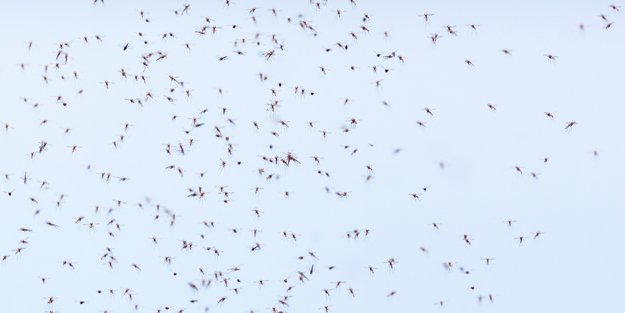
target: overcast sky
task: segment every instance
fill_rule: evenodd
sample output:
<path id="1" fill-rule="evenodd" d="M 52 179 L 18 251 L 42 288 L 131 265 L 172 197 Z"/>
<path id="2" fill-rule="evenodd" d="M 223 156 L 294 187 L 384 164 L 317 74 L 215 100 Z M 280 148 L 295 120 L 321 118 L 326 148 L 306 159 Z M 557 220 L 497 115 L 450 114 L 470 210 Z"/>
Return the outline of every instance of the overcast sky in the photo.
<path id="1" fill-rule="evenodd" d="M 323 312 L 327 305 L 330 312 L 612 312 L 624 307 L 625 253 L 619 248 L 625 235 L 625 122 L 625 17 L 618 3 L 595 1 L 356 1 L 290 1 L 103 1 L 36 1 L 1 4 L 0 121 L 0 256 L 0 312 L 234 312 Z M 194 244 L 183 250 L 183 241 Z"/>

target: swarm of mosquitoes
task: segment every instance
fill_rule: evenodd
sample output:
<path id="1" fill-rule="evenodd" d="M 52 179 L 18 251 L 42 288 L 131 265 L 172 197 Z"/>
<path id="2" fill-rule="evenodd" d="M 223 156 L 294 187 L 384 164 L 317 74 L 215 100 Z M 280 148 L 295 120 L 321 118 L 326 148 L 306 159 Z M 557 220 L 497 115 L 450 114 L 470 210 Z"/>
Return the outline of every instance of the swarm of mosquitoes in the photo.
<path id="1" fill-rule="evenodd" d="M 297 1 L 283 8 L 258 1 L 224 1 L 205 11 L 197 1 L 167 3 L 169 10 L 142 8 L 132 12 L 132 20 L 111 16 L 117 25 L 108 32 L 67 37 L 54 33 L 55 44 L 27 40 L 14 72 L 15 84 L 37 91 L 16 100 L 15 111 L 5 104 L 2 121 L 3 154 L 20 160 L 19 167 L 3 165 L 1 209 L 11 212 L 10 225 L 2 230 L 0 270 L 19 274 L 19 280 L 6 282 L 2 298 L 20 290 L 31 292 L 29 305 L 42 312 L 355 312 L 380 303 L 391 311 L 446 310 L 461 302 L 465 308 L 487 309 L 497 306 L 500 293 L 480 279 L 504 269 L 510 260 L 496 254 L 502 247 L 523 250 L 550 238 L 540 225 L 509 216 L 493 222 L 502 240 L 492 245 L 485 234 L 452 226 L 462 224 L 451 215 L 420 214 L 408 231 L 392 227 L 407 217 L 404 212 L 432 210 L 431 191 L 443 193 L 449 163 L 439 159 L 422 165 L 432 171 L 397 184 L 393 171 L 411 168 L 418 160 L 400 158 L 417 144 L 399 134 L 390 124 L 401 121 L 393 112 L 409 105 L 419 113 L 398 130 L 426 137 L 431 126 L 444 124 L 447 117 L 438 104 L 401 104 L 393 86 L 407 83 L 393 79 L 396 73 L 409 73 L 419 66 L 413 52 L 393 48 L 398 40 L 421 41 L 436 51 L 442 42 L 475 35 L 494 25 L 447 23 L 444 14 L 414 11 L 412 38 L 395 38 L 386 19 L 380 19 L 359 0 Z M 511 161 L 508 167 L 495 169 L 506 175 L 538 184 L 553 160 L 538 150 L 532 167 Z M 608 4 L 589 24 L 571 25 L 571 32 L 612 32 L 621 6 Z M 531 113 L 564 135 L 573 137 L 582 123 L 562 112 L 538 110 Z M 534 51 L 538 66 L 558 68 L 561 55 L 546 51 Z M 441 278 L 448 289 L 424 291 L 434 276 L 419 277 L 416 268 Z M 474 109 L 496 117 L 507 108 L 486 102 Z M 462 71 L 475 71 L 481 63 L 469 58 L 454 60 Z M 511 47 L 493 51 L 502 64 L 517 56 Z M 88 10 L 105 12 L 110 1 L 94 0 Z M 375 207 L 366 205 L 373 198 L 386 205 Z M 392 306 L 401 299 L 414 307 Z M 364 92 L 382 98 L 361 97 Z"/>

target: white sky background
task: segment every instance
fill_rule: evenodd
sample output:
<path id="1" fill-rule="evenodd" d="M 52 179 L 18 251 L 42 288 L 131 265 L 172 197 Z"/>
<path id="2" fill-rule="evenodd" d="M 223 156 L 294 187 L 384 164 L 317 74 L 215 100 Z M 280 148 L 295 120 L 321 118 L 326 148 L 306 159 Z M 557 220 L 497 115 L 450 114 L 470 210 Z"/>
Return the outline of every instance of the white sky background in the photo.
<path id="1" fill-rule="evenodd" d="M 203 312 L 271 312 L 272 307 L 287 312 L 322 312 L 325 304 L 334 312 L 549 312 L 610 312 L 625 307 L 621 294 L 625 283 L 625 255 L 620 247 L 625 236 L 624 157 L 625 17 L 601 1 L 417 1 L 329 1 L 318 10 L 306 1 L 234 1 L 229 7 L 220 1 L 192 1 L 188 15 L 174 15 L 186 3 L 181 1 L 109 1 L 94 6 L 87 1 L 39 1 L 4 3 L 1 10 L 0 121 L 12 127 L 0 133 L 0 172 L 11 175 L 2 180 L 0 201 L 0 255 L 11 255 L 0 264 L 0 312 L 131 312 L 136 303 L 139 312 Z M 168 57 L 146 68 L 147 84 L 120 77 L 121 67 L 130 74 L 142 73 L 141 54 L 159 51 Z M 222 270 L 230 285 L 215 280 L 211 286 L 194 292 L 187 283 L 201 284 L 200 266 L 208 275 Z M 258 156 L 285 156 L 288 151 L 297 156 L 302 165 L 274 166 Z M 60 42 L 68 42 L 68 64 L 53 68 Z M 194 32 L 206 24 L 202 17 L 209 16 L 220 29 L 203 37 Z M 188 143 L 190 137 L 196 141 L 181 154 L 174 149 L 166 155 L 164 144 Z M 272 33 L 285 45 L 268 62 L 261 53 L 274 49 Z M 217 125 L 235 146 L 232 157 L 227 155 L 225 141 L 214 136 Z M 354 229 L 372 229 L 369 237 L 350 240 L 344 234 Z M 110 246 L 117 261 L 112 270 L 100 259 Z M 187 187 L 206 189 L 206 199 L 187 198 Z M 141 97 L 151 90 L 155 98 L 139 106 L 123 99 Z M 125 182 L 100 180 L 100 172 L 131 178 Z M 319 32 L 317 38 L 297 25 L 304 18 Z M 312 263 L 316 270 L 303 285 L 298 280 L 298 271 L 308 272 Z M 376 58 L 376 53 L 395 52 L 406 60 Z M 294 85 L 316 92 L 312 97 L 293 94 Z M 49 142 L 46 151 L 29 158 L 43 140 Z M 164 168 L 170 164 L 184 169 L 184 177 Z M 194 243 L 192 251 L 181 250 L 181 239 Z M 358 125 L 342 133 L 350 118 L 358 118 Z M 408 195 L 429 186 L 417 202 Z M 297 241 L 281 237 L 282 230 L 299 235 Z M 443 25 L 456 25 L 457 37 L 447 33 Z M 272 100 L 281 100 L 276 112 L 266 110 Z M 217 186 L 232 192 L 228 205 Z M 428 37 L 435 32 L 443 36 L 434 46 Z M 164 207 L 177 215 L 172 228 Z M 390 257 L 399 261 L 391 271 L 385 263 Z M 169 80 L 168 74 L 185 82 L 182 88 Z M 215 229 L 206 229 L 201 221 L 216 221 Z M 192 128 L 191 117 L 199 117 L 202 127 Z M 417 15 L 434 12 L 429 24 Z M 163 98 L 175 87 L 173 104 Z M 73 262 L 75 271 L 61 265 L 64 259 Z M 202 247 L 218 247 L 219 258 Z M 248 42 L 233 49 L 233 41 L 243 38 Z M 155 222 L 156 204 L 161 204 L 161 218 Z M 614 24 L 606 31 L 602 13 Z M 445 271 L 442 262 L 454 262 L 453 270 Z M 174 32 L 175 38 L 160 39 L 163 32 Z M 564 131 L 568 121 L 578 121 L 572 130 Z M 336 42 L 349 44 L 347 52 L 337 48 Z M 248 9 L 258 7 L 254 24 Z M 318 166 L 310 158 L 313 154 L 323 158 Z M 164 264 L 163 256 L 175 257 L 171 265 Z M 48 85 L 41 78 L 48 63 Z M 132 290 L 133 300 L 122 294 L 127 287 Z M 288 293 L 288 307 L 277 302 Z M 258 219 L 251 210 L 257 207 L 264 213 Z M 478 295 L 495 297 L 478 304 Z M 471 247 L 463 241 L 463 234 L 471 235 Z M 263 288 L 253 282 L 260 279 L 269 280 Z M 150 44 L 144 45 L 137 33 L 142 32 Z M 30 180 L 24 185 L 19 178 L 26 172 Z M 114 218 L 122 230 L 106 224 Z M 249 231 L 254 228 L 262 230 L 255 239 Z M 100 81 L 115 82 L 108 91 Z M 553 64 L 543 54 L 559 56 Z M 496 258 L 489 267 L 480 259 Z M 346 281 L 338 290 L 330 282 Z M 68 145 L 82 146 L 73 155 Z M 545 232 L 534 241 L 530 232 Z M 117 149 L 111 143 L 124 135 Z M 521 246 L 514 237 L 528 237 Z M 19 232 L 20 226 L 34 230 L 30 233 Z M 141 9 L 151 23 L 140 20 Z M 59 208 L 56 203 L 61 194 L 66 195 Z M 261 251 L 249 251 L 258 241 Z M 517 220 L 510 229 L 503 221 Z M 60 95 L 69 106 L 55 102 Z M 334 192 L 349 191 L 345 199 Z M 269 75 L 261 84 L 259 72 Z M 280 179 L 265 180 L 271 172 Z M 466 24 L 480 24 L 476 32 Z M 117 208 L 114 198 L 126 202 Z M 330 179 L 315 171 L 330 172 Z M 262 124 L 257 132 L 251 121 Z M 254 196 L 255 185 L 264 189 Z M 366 12 L 372 20 L 360 21 Z M 325 140 L 319 131 L 331 132 Z M 50 185 L 40 190 L 42 179 Z M 509 48 L 511 57 L 499 52 Z M 378 268 L 371 275 L 366 266 Z M 23 72 L 17 64 L 29 64 Z M 122 124 L 132 124 L 126 133 Z"/>

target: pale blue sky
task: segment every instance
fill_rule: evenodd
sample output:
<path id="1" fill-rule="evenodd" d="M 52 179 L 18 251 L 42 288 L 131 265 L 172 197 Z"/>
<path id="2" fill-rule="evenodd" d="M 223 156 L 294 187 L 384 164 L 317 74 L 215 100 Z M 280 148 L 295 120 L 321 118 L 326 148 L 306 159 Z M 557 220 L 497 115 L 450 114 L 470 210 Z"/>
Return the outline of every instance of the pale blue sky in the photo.
<path id="1" fill-rule="evenodd" d="M 161 310 L 193 312 L 271 312 L 273 306 L 286 312 L 323 312 L 323 305 L 331 305 L 330 312 L 590 312 L 616 312 L 625 308 L 621 294 L 625 283 L 625 253 L 619 248 L 625 235 L 625 147 L 623 143 L 625 108 L 625 15 L 601 1 L 357 1 L 327 1 L 319 11 L 306 1 L 233 1 L 229 8 L 221 1 L 107 1 L 94 6 L 88 1 L 38 1 L 3 3 L 1 9 L 0 122 L 12 125 L 8 131 L 0 130 L 0 173 L 12 174 L 1 180 L 0 200 L 0 255 L 11 255 L 0 264 L 0 312 L 131 312 L 136 303 L 139 313 Z M 168 54 L 164 61 L 152 61 L 145 73 L 147 84 L 120 77 L 119 69 L 141 74 L 141 54 L 158 51 Z M 231 283 L 213 282 L 210 288 L 193 291 L 187 283 L 200 284 L 202 266 L 209 277 L 221 270 Z M 286 167 L 267 164 L 259 156 L 283 155 L 292 151 L 303 164 Z M 53 68 L 59 43 L 67 42 L 68 64 Z M 184 153 L 165 154 L 165 144 L 187 143 L 189 138 L 196 140 Z M 215 35 L 197 35 L 207 15 L 220 27 Z M 372 229 L 367 239 L 348 240 L 344 234 L 352 229 Z M 215 137 L 214 125 L 232 139 L 234 154 L 228 157 L 224 140 Z M 177 215 L 174 228 L 162 208 L 159 221 L 153 221 L 157 209 L 148 203 L 161 205 Z M 261 53 L 274 49 L 272 33 L 285 45 L 268 62 Z M 187 189 L 201 186 L 208 192 L 204 201 L 187 197 Z M 100 259 L 109 246 L 118 262 L 112 270 Z M 141 107 L 123 99 L 142 97 L 150 90 L 155 96 Z M 100 171 L 131 178 L 126 182 L 100 180 Z M 305 284 L 299 284 L 297 271 L 307 272 L 314 262 L 316 271 Z M 174 86 L 168 74 L 185 82 L 173 92 L 174 104 L 164 98 Z M 303 18 L 319 32 L 317 37 L 297 26 Z M 227 186 L 232 201 L 225 205 L 217 186 Z M 395 52 L 406 60 L 376 58 L 375 54 Z M 49 142 L 45 152 L 29 158 L 42 140 Z M 294 95 L 294 85 L 313 91 L 316 95 Z M 277 302 L 292 284 L 287 308 Z M 407 195 L 429 186 L 418 202 Z M 194 242 L 193 251 L 181 251 L 181 240 Z M 164 169 L 171 164 L 184 169 L 184 176 Z M 350 118 L 358 118 L 358 125 L 343 134 Z M 191 118 L 200 117 L 205 126 L 192 129 Z M 297 241 L 282 238 L 282 231 L 299 234 Z M 222 253 L 218 258 L 201 247 L 217 247 Z M 269 112 L 267 103 L 280 100 L 277 112 Z M 399 261 L 392 272 L 385 263 L 390 257 Z M 599 15 L 604 13 L 613 25 L 608 31 Z M 434 46 L 428 37 L 436 32 L 443 37 Z M 457 37 L 446 32 L 445 25 L 456 25 Z M 177 16 L 186 2 L 192 5 L 188 14 Z M 452 261 L 455 269 L 447 273 L 441 263 Z M 233 49 L 233 41 L 246 38 L 246 45 Z M 125 141 L 116 149 L 112 143 L 123 133 Z M 217 228 L 209 230 L 201 223 L 214 220 Z M 122 295 L 126 287 L 132 289 L 133 301 Z M 75 271 L 62 266 L 63 260 L 74 262 Z M 114 289 L 115 295 L 98 295 L 96 291 Z M 434 12 L 428 24 L 418 15 Z M 106 223 L 113 219 L 120 224 L 121 232 Z M 257 6 L 255 26 L 248 10 Z M 269 280 L 262 289 L 252 282 L 261 279 Z M 579 122 L 570 131 L 564 129 L 568 121 Z M 49 85 L 41 78 L 47 63 Z M 348 44 L 349 50 L 341 52 L 335 43 Z M 276 98 L 269 91 L 284 83 Z M 481 259 L 487 257 L 497 259 L 488 267 Z M 30 179 L 25 186 L 19 178 L 26 172 Z M 175 257 L 171 265 L 164 264 L 163 256 Z M 142 22 L 138 12 L 143 11 L 151 23 Z M 264 213 L 258 219 L 251 210 L 257 207 Z M 478 295 L 495 297 L 478 304 Z M 150 43 L 145 46 L 137 33 L 142 32 Z M 471 247 L 463 241 L 463 234 L 471 235 Z M 313 154 L 323 158 L 317 167 L 312 160 Z M 537 240 L 530 239 L 535 231 L 545 232 Z M 469 276 L 459 273 L 460 266 L 471 270 Z M 268 80 L 260 83 L 258 73 L 268 74 Z M 175 38 L 160 39 L 164 32 L 175 34 Z M 60 208 L 55 205 L 61 194 L 66 195 Z M 337 290 L 330 282 L 347 281 Z M 320 260 L 313 260 L 306 252 L 313 250 Z M 528 236 L 522 246 L 513 238 Z M 357 296 L 352 298 L 346 288 L 354 287 Z M 343 200 L 333 192 L 350 192 Z M 544 54 L 558 55 L 551 64 Z M 256 196 L 252 189 L 258 185 L 264 189 Z M 160 238 L 158 247 L 151 242 L 152 235 Z M 323 288 L 332 289 L 330 298 L 323 295 Z M 370 265 L 378 269 L 372 276 L 366 268 Z M 19 227 L 31 228 L 33 233 L 19 232 Z M 115 82 L 108 91 L 101 82 Z M 262 124 L 258 132 L 252 125 L 252 120 Z M 248 230 L 262 230 L 255 239 Z M 113 199 L 127 202 L 118 209 Z M 263 249 L 250 252 L 257 241 Z M 58 229 L 47 226 L 45 220 L 59 225 Z M 511 229 L 503 221 L 517 220 Z M 60 95 L 69 106 L 55 102 Z M 72 155 L 70 145 L 82 146 Z M 465 25 L 479 24 L 476 32 Z M 330 172 L 330 179 L 315 171 Z M 320 130 L 331 132 L 324 140 Z M 365 12 L 372 20 L 362 23 Z M 125 133 L 123 123 L 133 124 Z M 272 173 L 280 179 L 265 180 Z M 269 9 L 279 8 L 275 18 Z M 242 271 L 227 272 L 238 265 Z M 430 223 L 441 224 L 437 232 Z M 182 90 L 192 90 L 188 99 Z"/>

